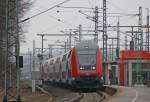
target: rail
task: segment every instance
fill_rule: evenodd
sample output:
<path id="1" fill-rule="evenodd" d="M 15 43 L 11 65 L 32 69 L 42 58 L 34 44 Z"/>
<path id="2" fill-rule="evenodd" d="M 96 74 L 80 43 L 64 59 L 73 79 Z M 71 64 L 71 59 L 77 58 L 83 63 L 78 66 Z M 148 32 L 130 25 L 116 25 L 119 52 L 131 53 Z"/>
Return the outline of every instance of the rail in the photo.
<path id="1" fill-rule="evenodd" d="M 100 95 L 102 97 L 96 102 L 102 102 L 105 98 L 105 96 L 102 91 L 98 90 L 96 90 L 96 93 Z"/>
<path id="2" fill-rule="evenodd" d="M 73 98 L 71 101 L 68 102 L 80 102 L 80 100 L 82 100 L 84 96 L 84 94 L 82 93 L 78 93 L 78 98 L 77 96 L 74 100 Z"/>

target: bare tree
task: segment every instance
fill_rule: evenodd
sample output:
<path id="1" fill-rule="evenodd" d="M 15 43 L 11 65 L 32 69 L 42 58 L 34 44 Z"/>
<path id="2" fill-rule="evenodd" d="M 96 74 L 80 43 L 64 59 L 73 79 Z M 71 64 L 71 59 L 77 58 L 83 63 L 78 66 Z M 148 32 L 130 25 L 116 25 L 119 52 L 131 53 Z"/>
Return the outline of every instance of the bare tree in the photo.
<path id="1" fill-rule="evenodd" d="M 18 7 L 19 11 L 17 14 L 15 10 L 16 10 L 12 4 L 14 4 L 15 0 L 14 1 L 10 0 L 8 0 L 9 4 L 10 5 L 6 5 L 6 0 L 0 0 L 0 90 L 2 86 L 3 88 L 4 86 L 4 70 L 5 54 L 6 50 L 5 49 L 6 39 L 5 41 L 6 37 L 6 18 L 7 20 L 6 15 L 6 7 L 8 7 L 10 14 L 9 12 L 9 16 L 12 18 L 9 20 L 8 21 L 9 27 L 11 27 L 11 29 L 9 33 L 15 33 L 17 29 L 15 27 L 13 24 L 17 24 L 16 19 L 17 15 L 19 17 L 19 21 L 25 16 L 26 12 L 28 12 L 32 4 L 31 0 L 18 0 L 19 2 Z M 19 24 L 19 30 L 20 38 L 21 40 L 19 41 L 25 41 L 25 36 L 24 32 L 26 32 L 22 29 L 24 29 L 24 24 Z M 16 73 L 16 69 L 14 65 L 11 67 L 13 67 L 12 69 L 14 76 Z M 11 48 L 13 50 L 9 50 L 13 53 L 14 53 L 15 44 L 13 44 Z M 15 38 L 11 37 L 10 36 L 9 41 L 13 41 L 14 39 Z M 1 97 L 0 95 L 0 99 L 2 99 Z M 1 95 L 1 90 L 0 93 Z"/>

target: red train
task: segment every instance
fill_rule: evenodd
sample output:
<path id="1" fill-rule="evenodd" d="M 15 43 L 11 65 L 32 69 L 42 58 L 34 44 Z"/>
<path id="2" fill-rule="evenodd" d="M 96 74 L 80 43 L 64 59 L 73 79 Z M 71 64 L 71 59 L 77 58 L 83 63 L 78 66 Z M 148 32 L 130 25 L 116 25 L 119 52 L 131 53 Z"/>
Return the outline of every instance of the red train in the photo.
<path id="1" fill-rule="evenodd" d="M 101 86 L 102 86 L 103 81 L 102 80 L 103 75 L 102 66 L 102 55 L 101 50 L 98 46 L 97 44 L 92 41 L 84 41 L 78 44 L 70 51 L 69 52 L 62 55 L 45 61 L 43 67 L 42 75 L 42 79 L 46 82 L 62 83 L 64 84 L 73 86 L 77 88 L 97 88 Z"/>

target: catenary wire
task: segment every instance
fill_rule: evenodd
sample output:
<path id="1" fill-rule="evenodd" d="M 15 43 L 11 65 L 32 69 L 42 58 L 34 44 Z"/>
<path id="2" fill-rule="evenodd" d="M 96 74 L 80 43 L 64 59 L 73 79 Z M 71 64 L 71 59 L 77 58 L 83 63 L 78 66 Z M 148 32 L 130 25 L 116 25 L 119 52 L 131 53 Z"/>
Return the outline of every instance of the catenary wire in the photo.
<path id="1" fill-rule="evenodd" d="M 62 2 L 51 7 L 43 11 L 32 16 L 20 21 L 19 23 L 21 23 L 36 17 L 42 14 L 48 12 L 46 11 L 52 10 L 52 9 L 57 7 L 57 6 L 61 5 L 70 1 L 71 0 L 66 0 Z"/>

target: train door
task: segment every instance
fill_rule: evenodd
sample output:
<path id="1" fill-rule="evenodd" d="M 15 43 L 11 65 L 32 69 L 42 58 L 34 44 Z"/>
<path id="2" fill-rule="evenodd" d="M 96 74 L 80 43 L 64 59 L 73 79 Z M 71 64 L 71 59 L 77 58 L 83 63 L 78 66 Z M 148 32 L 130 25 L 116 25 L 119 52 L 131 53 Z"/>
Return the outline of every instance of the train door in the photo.
<path id="1" fill-rule="evenodd" d="M 142 83 L 142 75 L 141 77 L 142 73 L 141 69 L 142 67 L 140 62 L 136 60 L 136 62 L 132 63 L 132 81 L 133 85 L 141 85 Z"/>
<path id="2" fill-rule="evenodd" d="M 148 79 L 147 82 L 147 86 L 150 86 L 150 71 L 148 71 L 147 78 Z"/>
<path id="3" fill-rule="evenodd" d="M 133 85 L 136 84 L 145 85 L 149 85 L 150 81 L 150 64 L 148 63 L 140 63 L 142 64 L 137 63 L 133 63 L 132 65 L 133 69 L 132 74 L 132 81 Z"/>
<path id="4" fill-rule="evenodd" d="M 111 69 L 112 75 L 112 81 L 111 79 L 112 82 L 110 83 L 118 85 L 116 84 L 118 84 L 118 80 L 119 74 L 118 76 L 119 72 L 118 68 L 119 70 L 118 65 L 112 65 L 111 67 L 112 71 Z"/>
<path id="5" fill-rule="evenodd" d="M 52 79 L 54 83 L 55 81 L 55 63 L 52 68 L 53 68 L 53 73 L 52 74 L 53 78 Z"/>
<path id="6" fill-rule="evenodd" d="M 50 61 L 49 70 L 49 80 L 52 81 L 53 77 L 53 72 L 54 60 L 52 60 Z"/>
<path id="7" fill-rule="evenodd" d="M 59 56 L 56 60 L 55 67 L 55 73 L 56 77 L 55 77 L 57 82 L 61 81 L 60 80 L 60 58 Z"/>
<path id="8" fill-rule="evenodd" d="M 144 63 L 142 67 L 142 77 L 143 81 L 142 79 L 144 85 L 148 85 L 149 87 L 150 83 L 150 64 L 148 63 Z"/>
<path id="9" fill-rule="evenodd" d="M 66 79 L 67 83 L 71 83 L 71 55 L 72 51 L 70 51 L 68 55 L 67 63 L 66 64 L 66 68 L 67 72 L 66 75 L 67 73 Z"/>
<path id="10" fill-rule="evenodd" d="M 61 66 L 62 68 L 61 75 L 61 79 L 63 83 L 65 83 L 66 75 L 66 64 L 67 58 L 66 60 L 66 55 L 67 54 L 63 55 Z"/>

